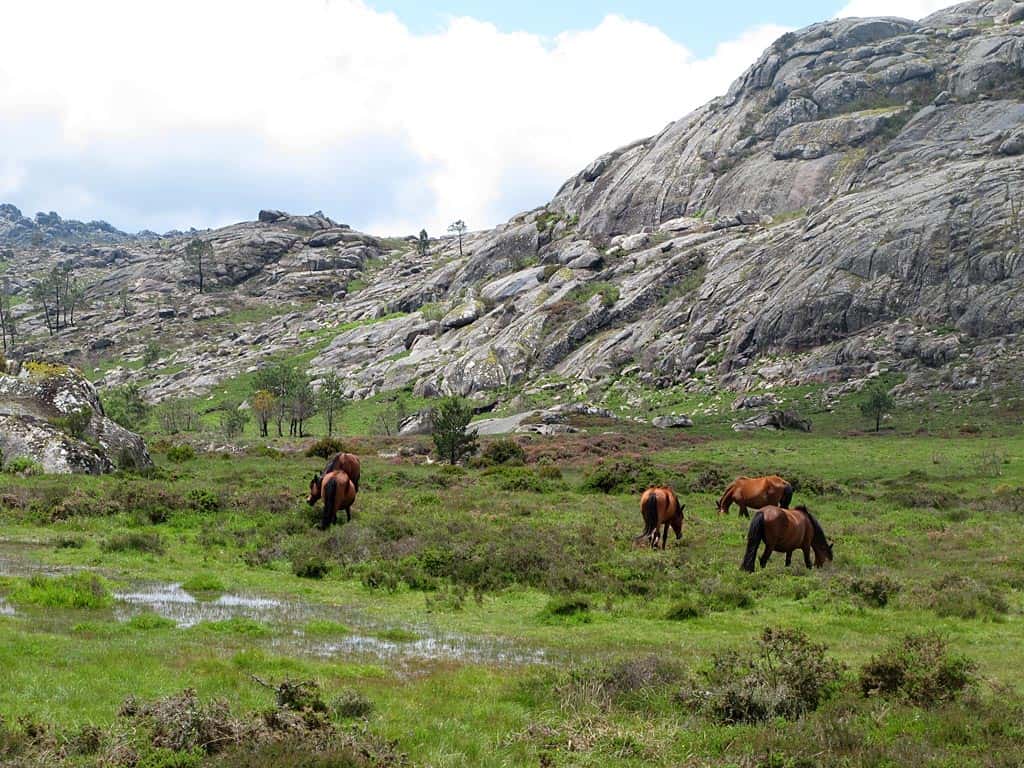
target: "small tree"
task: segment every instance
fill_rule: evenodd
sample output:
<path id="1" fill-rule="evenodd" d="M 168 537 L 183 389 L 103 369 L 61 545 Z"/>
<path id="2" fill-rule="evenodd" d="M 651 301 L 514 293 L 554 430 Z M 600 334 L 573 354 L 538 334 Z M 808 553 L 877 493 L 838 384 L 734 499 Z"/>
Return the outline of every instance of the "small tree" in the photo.
<path id="1" fill-rule="evenodd" d="M 876 432 L 880 431 L 880 424 L 882 419 L 886 414 L 890 414 L 895 408 L 894 398 L 880 385 L 876 385 L 866 391 L 859 404 L 860 411 L 863 416 L 874 419 Z"/>
<path id="2" fill-rule="evenodd" d="M 473 414 L 471 406 L 463 399 L 456 396 L 444 399 L 434 413 L 432 438 L 439 458 L 453 465 L 476 453 L 478 446 L 477 431 L 468 429 Z"/>
<path id="3" fill-rule="evenodd" d="M 223 434 L 226 438 L 231 439 L 239 436 L 243 434 L 245 426 L 249 422 L 249 417 L 248 413 L 240 409 L 239 404 L 234 402 L 226 402 L 221 405 L 220 422 L 220 427 Z"/>
<path id="4" fill-rule="evenodd" d="M 429 238 L 426 230 L 423 228 L 419 234 L 418 245 L 418 250 L 421 256 L 426 257 L 429 253 Z"/>
<path id="5" fill-rule="evenodd" d="M 2 347 L 5 352 L 14 347 L 16 328 L 12 310 L 11 296 L 9 284 L 5 281 L 0 287 L 0 337 L 2 337 Z"/>
<path id="6" fill-rule="evenodd" d="M 319 408 L 327 423 L 328 436 L 333 435 L 334 422 L 344 405 L 344 387 L 342 379 L 334 371 L 330 371 L 322 378 L 320 387 L 317 394 L 317 401 Z"/>
<path id="7" fill-rule="evenodd" d="M 467 225 L 463 220 L 459 219 L 448 227 L 448 231 L 456 233 L 458 237 L 459 251 L 460 258 L 463 256 L 463 239 L 464 235 L 467 230 Z"/>
<path id="8" fill-rule="evenodd" d="M 275 396 L 270 392 L 266 390 L 259 390 L 252 396 L 251 406 L 253 411 L 256 416 L 259 429 L 259 433 L 261 437 L 268 437 L 268 430 L 269 422 L 275 411 L 277 405 Z"/>
<path id="9" fill-rule="evenodd" d="M 300 374 L 300 378 L 292 392 L 290 405 L 291 417 L 291 423 L 290 436 L 304 437 L 304 422 L 315 414 L 317 401 L 310 384 L 308 377 Z"/>
<path id="10" fill-rule="evenodd" d="M 195 269 L 198 280 L 199 293 L 203 293 L 204 289 L 205 267 L 211 259 L 213 255 L 213 247 L 209 242 L 198 238 L 194 238 L 185 246 L 185 258 L 187 263 Z"/>
<path id="11" fill-rule="evenodd" d="M 150 413 L 150 407 L 143 398 L 140 388 L 135 384 L 128 384 L 108 391 L 103 399 L 104 413 L 111 419 L 127 429 L 137 431 L 147 423 Z"/>
<path id="12" fill-rule="evenodd" d="M 401 425 L 408 415 L 408 409 L 403 396 L 400 391 L 393 396 L 390 403 L 383 408 L 378 414 L 378 418 L 379 432 L 387 436 L 397 435 Z"/>
<path id="13" fill-rule="evenodd" d="M 128 317 L 130 313 L 130 295 L 127 287 L 120 288 L 118 297 L 120 309 L 123 317 Z"/>

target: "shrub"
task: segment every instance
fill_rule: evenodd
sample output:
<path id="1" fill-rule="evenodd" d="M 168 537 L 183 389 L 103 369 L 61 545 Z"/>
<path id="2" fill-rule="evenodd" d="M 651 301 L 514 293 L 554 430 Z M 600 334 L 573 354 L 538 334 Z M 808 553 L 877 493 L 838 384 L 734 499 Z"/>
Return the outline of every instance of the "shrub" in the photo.
<path id="1" fill-rule="evenodd" d="M 182 463 L 196 459 L 196 453 L 193 447 L 187 443 L 174 445 L 167 449 L 166 455 L 169 460 L 176 463 Z"/>
<path id="2" fill-rule="evenodd" d="M 916 635 L 908 635 L 868 662 L 861 670 L 859 676 L 860 691 L 866 696 L 878 695 L 902 699 L 919 706 L 929 706 L 953 700 L 976 682 L 976 664 L 965 656 L 949 653 L 944 639 L 936 633 Z"/>
<path id="3" fill-rule="evenodd" d="M 306 457 L 319 457 L 325 460 L 340 452 L 347 452 L 346 444 L 340 439 L 333 437 L 324 437 L 311 444 L 305 451 Z"/>
<path id="4" fill-rule="evenodd" d="M 212 514 L 220 511 L 222 507 L 221 499 L 217 494 L 208 489 L 192 488 L 188 495 L 188 502 L 191 509 L 202 514 Z"/>
<path id="5" fill-rule="evenodd" d="M 561 470 L 558 466 L 548 464 L 537 466 L 536 472 L 539 478 L 550 481 L 561 481 L 563 478 Z"/>
<path id="6" fill-rule="evenodd" d="M 105 392 L 102 400 L 105 414 L 111 419 L 126 429 L 137 431 L 147 423 L 152 408 L 144 401 L 139 385 L 129 384 Z"/>
<path id="7" fill-rule="evenodd" d="M 900 583 L 885 575 L 875 575 L 873 576 L 857 578 L 852 581 L 850 587 L 852 593 L 859 597 L 867 604 L 876 607 L 885 607 L 889 602 L 901 589 Z"/>
<path id="8" fill-rule="evenodd" d="M 104 581 L 95 575 L 86 573 L 77 573 L 64 576 L 51 578 L 40 575 L 33 576 L 27 580 L 18 580 L 9 592 L 8 597 L 12 603 L 53 608 L 100 608 L 109 607 L 113 601 Z"/>
<path id="9" fill-rule="evenodd" d="M 53 420 L 54 425 L 72 437 L 79 439 L 83 439 L 90 424 L 92 419 L 92 410 L 86 407 L 82 407 L 74 410 L 63 416 Z"/>
<path id="10" fill-rule="evenodd" d="M 764 722 L 778 717 L 793 720 L 815 709 L 830 696 L 840 678 L 842 667 L 838 662 L 826 656 L 824 645 L 812 643 L 802 631 L 765 628 L 756 649 L 730 652 L 715 655 L 712 670 L 707 673 L 707 690 L 695 691 L 688 699 L 702 706 L 709 714 L 721 723 Z"/>
<path id="11" fill-rule="evenodd" d="M 163 554 L 165 550 L 165 545 L 160 535 L 154 532 L 127 532 L 129 533 L 115 535 L 106 540 L 100 547 L 107 552 L 122 552 L 133 551 L 154 554 Z"/>
<path id="12" fill-rule="evenodd" d="M 329 703 L 329 709 L 334 716 L 339 719 L 348 719 L 365 717 L 372 713 L 374 707 L 373 702 L 364 695 L 354 689 L 345 689 Z"/>
<path id="13" fill-rule="evenodd" d="M 508 438 L 504 439 L 499 439 L 488 443 L 483 452 L 483 457 L 494 464 L 504 464 L 512 462 L 517 462 L 521 463 L 525 462 L 526 457 L 526 453 L 523 447 L 518 444 L 515 440 Z"/>
<path id="14" fill-rule="evenodd" d="M 321 579 L 325 577 L 329 571 L 329 566 L 323 558 L 313 554 L 306 554 L 293 559 L 292 564 L 292 570 L 295 575 L 301 578 L 316 579 Z"/>
<path id="15" fill-rule="evenodd" d="M 658 473 L 650 462 L 644 459 L 625 459 L 612 462 L 604 461 L 597 465 L 584 479 L 581 485 L 581 491 L 594 493 L 617 494 L 625 493 L 634 494 L 639 493 L 651 486 L 659 484 Z"/>
<path id="16" fill-rule="evenodd" d="M 44 474 L 45 470 L 41 464 L 28 457 L 22 456 L 17 456 L 8 461 L 4 467 L 4 472 L 11 474 L 18 474 L 26 476 L 34 476 Z"/>
<path id="17" fill-rule="evenodd" d="M 233 402 L 226 402 L 221 405 L 219 421 L 221 431 L 224 436 L 229 439 L 235 438 L 241 436 L 244 432 L 245 427 L 249 421 L 250 417 L 247 411 L 241 410 L 240 404 Z"/>
<path id="18" fill-rule="evenodd" d="M 694 597 L 689 595 L 684 598 L 675 602 L 669 609 L 665 616 L 666 619 L 676 621 L 683 621 L 700 617 L 704 615 L 706 611 L 704 606 L 699 603 Z"/>
<path id="19" fill-rule="evenodd" d="M 950 574 L 933 583 L 930 607 L 941 617 L 956 617 L 964 619 L 991 618 L 1008 613 L 1010 607 L 1004 596 L 995 591 L 990 587 L 971 578 L 954 574 Z"/>
<path id="20" fill-rule="evenodd" d="M 553 597 L 542 611 L 542 618 L 551 621 L 568 621 L 574 623 L 589 623 L 591 619 L 590 611 L 591 607 L 590 602 L 585 598 L 577 596 Z"/>

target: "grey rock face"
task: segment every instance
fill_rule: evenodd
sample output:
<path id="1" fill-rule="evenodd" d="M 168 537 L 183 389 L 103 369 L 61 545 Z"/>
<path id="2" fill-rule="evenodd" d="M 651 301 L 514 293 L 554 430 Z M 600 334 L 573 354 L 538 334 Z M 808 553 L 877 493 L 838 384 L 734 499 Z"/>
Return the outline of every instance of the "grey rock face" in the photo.
<path id="1" fill-rule="evenodd" d="M 105 416 L 94 387 L 71 369 L 61 375 L 36 375 L 26 368 L 19 377 L 0 373 L 0 456 L 5 464 L 21 456 L 37 462 L 49 473 L 80 473 L 97 474 L 112 471 L 120 466 L 144 467 L 153 464 L 141 437 L 124 429 Z M 60 427 L 59 420 L 84 410 L 89 416 L 83 437 L 75 437 Z"/>

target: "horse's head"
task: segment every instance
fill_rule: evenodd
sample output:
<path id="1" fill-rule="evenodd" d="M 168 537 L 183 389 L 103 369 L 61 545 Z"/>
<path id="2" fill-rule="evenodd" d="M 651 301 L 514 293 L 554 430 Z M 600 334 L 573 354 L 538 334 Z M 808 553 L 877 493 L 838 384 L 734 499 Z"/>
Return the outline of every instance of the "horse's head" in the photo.
<path id="1" fill-rule="evenodd" d="M 820 567 L 826 563 L 833 561 L 833 549 L 834 541 L 829 539 L 825 539 L 823 544 L 816 545 L 814 548 L 815 554 L 815 566 Z"/>
<path id="2" fill-rule="evenodd" d="M 310 482 L 309 491 L 307 502 L 310 506 L 314 505 L 321 497 L 322 474 L 315 474 Z"/>

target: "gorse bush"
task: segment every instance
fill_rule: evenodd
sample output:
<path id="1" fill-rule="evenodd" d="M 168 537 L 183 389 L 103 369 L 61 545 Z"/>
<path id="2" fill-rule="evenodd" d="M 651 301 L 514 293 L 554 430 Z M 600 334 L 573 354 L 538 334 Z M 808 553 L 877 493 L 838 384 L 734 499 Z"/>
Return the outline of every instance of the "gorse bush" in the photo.
<path id="1" fill-rule="evenodd" d="M 69 435 L 77 439 L 81 439 L 85 437 L 88 428 L 91 422 L 93 413 L 88 407 L 81 407 L 53 420 L 54 425 Z"/>
<path id="2" fill-rule="evenodd" d="M 518 462 L 521 463 L 525 462 L 526 456 L 525 449 L 512 439 L 508 438 L 495 440 L 487 444 L 482 453 L 483 458 L 494 464 L 502 464 Z"/>
<path id="3" fill-rule="evenodd" d="M 945 639 L 936 633 L 908 635 L 868 662 L 859 673 L 859 688 L 865 696 L 878 695 L 902 699 L 919 706 L 932 706 L 955 699 L 976 682 L 976 665 L 967 657 L 949 652 Z"/>
<path id="4" fill-rule="evenodd" d="M 987 585 L 965 576 L 950 573 L 932 584 L 930 607 L 940 616 L 966 619 L 989 618 L 997 618 L 1009 612 L 1009 605 L 1005 597 Z"/>
<path id="5" fill-rule="evenodd" d="M 196 453 L 193 447 L 186 443 L 174 445 L 167 449 L 166 455 L 169 460 L 176 463 L 181 463 L 192 460 L 196 458 Z"/>
<path id="6" fill-rule="evenodd" d="M 581 485 L 581 491 L 588 492 L 610 494 L 639 493 L 651 486 L 660 484 L 660 474 L 649 461 L 642 459 L 623 459 L 612 461 L 602 461 L 585 477 Z"/>
<path id="7" fill-rule="evenodd" d="M 825 655 L 826 646 L 811 642 L 804 633 L 797 630 L 765 629 L 755 648 L 718 654 L 714 657 L 713 667 L 706 675 L 706 688 L 685 695 L 684 700 L 701 708 L 717 721 L 724 723 L 762 722 L 778 718 L 792 720 L 814 710 L 833 693 L 842 673 L 842 665 Z"/>
<path id="8" fill-rule="evenodd" d="M 885 607 L 895 595 L 899 593 L 901 589 L 900 583 L 883 573 L 871 576 L 855 578 L 850 585 L 851 592 L 872 607 Z"/>
<path id="9" fill-rule="evenodd" d="M 346 444 L 339 438 L 331 437 L 324 437 L 314 442 L 306 449 L 305 454 L 308 457 L 318 457 L 326 460 L 336 454 L 342 452 L 347 452 Z"/>

